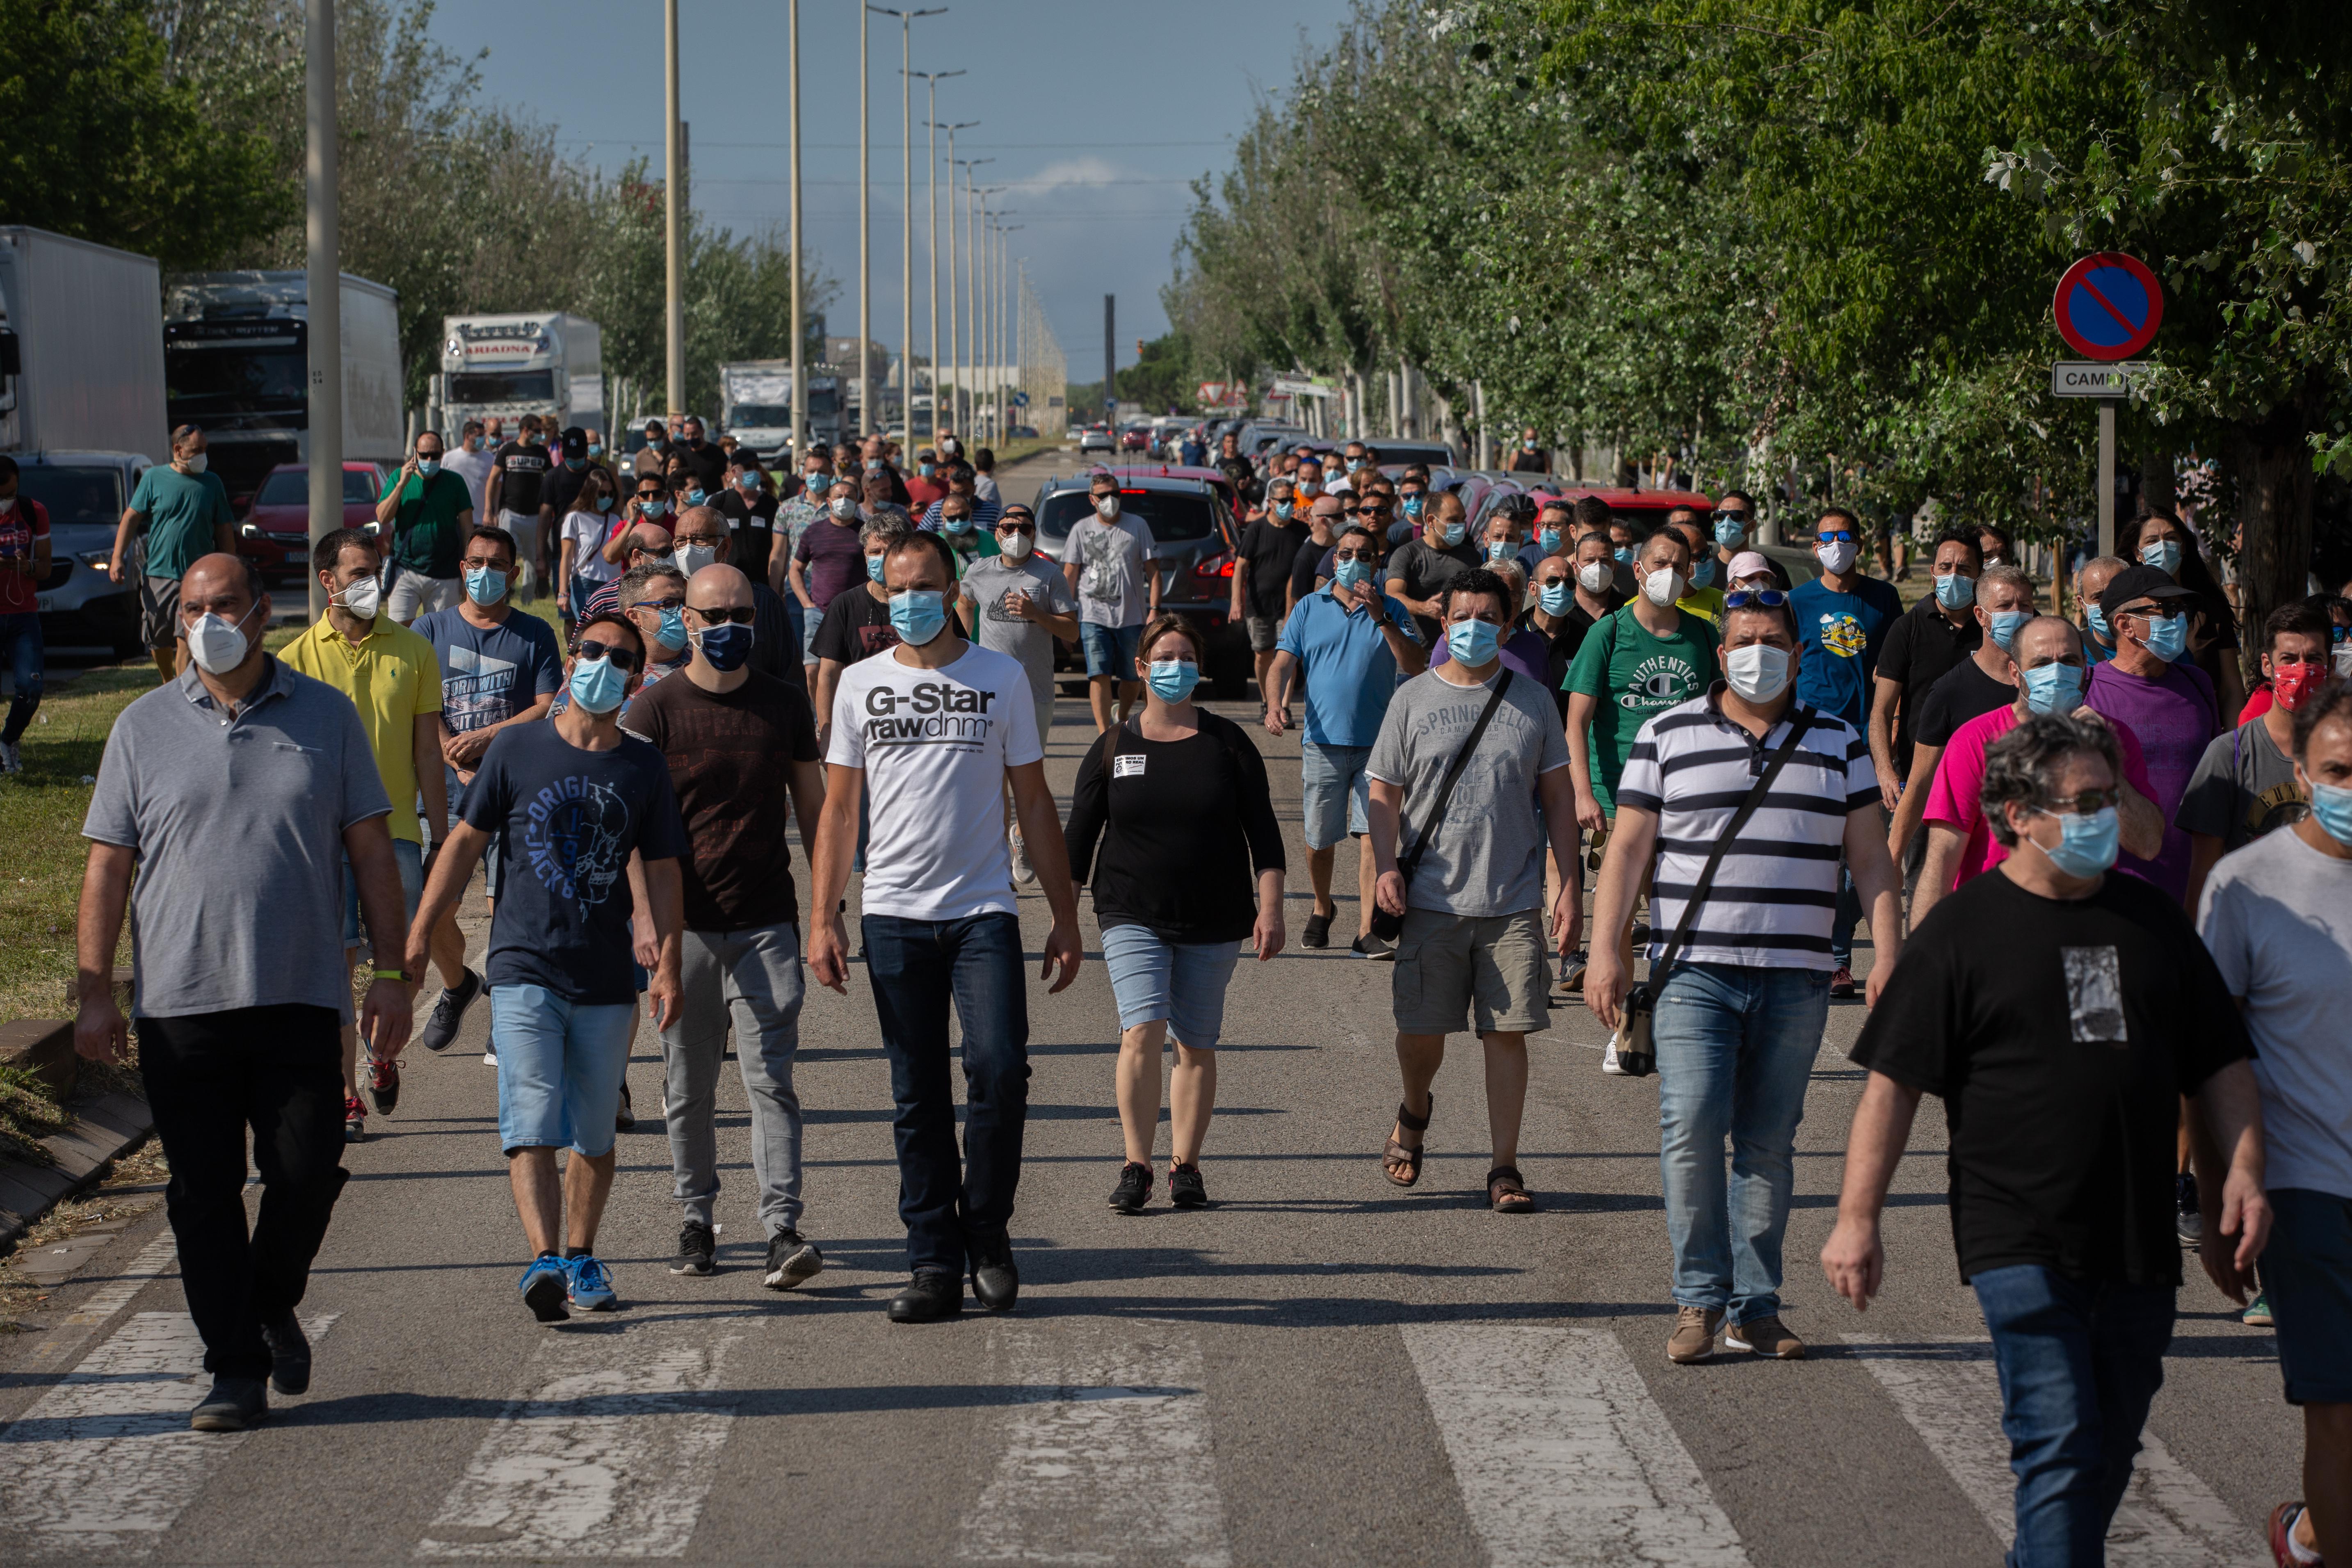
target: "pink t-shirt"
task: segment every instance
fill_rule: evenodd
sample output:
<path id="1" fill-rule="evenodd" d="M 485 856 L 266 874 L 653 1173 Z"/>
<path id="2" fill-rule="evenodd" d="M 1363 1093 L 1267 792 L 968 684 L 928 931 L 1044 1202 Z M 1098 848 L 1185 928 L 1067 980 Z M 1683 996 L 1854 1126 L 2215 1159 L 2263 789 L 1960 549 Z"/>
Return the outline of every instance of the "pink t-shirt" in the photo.
<path id="1" fill-rule="evenodd" d="M 2013 706 L 2002 706 L 1970 720 L 1955 731 L 1939 762 L 1922 817 L 1927 824 L 1942 823 L 1968 837 L 1953 887 L 1958 887 L 1999 864 L 2011 852 L 1991 836 L 1980 805 L 1987 747 L 2018 723 Z M 2145 797 L 2153 797 L 2139 742 L 2129 728 L 2110 719 L 2107 725 L 2117 740 L 2125 781 Z"/>

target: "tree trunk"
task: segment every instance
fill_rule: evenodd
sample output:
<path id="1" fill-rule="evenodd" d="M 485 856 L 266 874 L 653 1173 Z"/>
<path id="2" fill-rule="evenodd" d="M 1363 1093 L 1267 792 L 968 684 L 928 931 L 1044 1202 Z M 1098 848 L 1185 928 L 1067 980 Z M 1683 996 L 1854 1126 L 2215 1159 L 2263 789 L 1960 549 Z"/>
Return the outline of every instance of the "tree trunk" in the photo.
<path id="1" fill-rule="evenodd" d="M 2224 463 L 2235 483 L 2239 586 L 2242 604 L 2241 658 L 2250 689 L 2259 679 L 2260 628 L 2273 609 L 2305 597 L 2312 560 L 2314 479 L 2307 437 L 2310 420 L 2301 399 L 2279 405 L 2265 420 L 2234 426 L 2226 437 Z"/>
<path id="2" fill-rule="evenodd" d="M 2177 516 L 2178 500 L 2173 458 L 2168 450 L 2152 447 L 2142 453 L 2138 471 L 2138 489 L 2143 506 L 2150 513 L 2158 512 Z"/>

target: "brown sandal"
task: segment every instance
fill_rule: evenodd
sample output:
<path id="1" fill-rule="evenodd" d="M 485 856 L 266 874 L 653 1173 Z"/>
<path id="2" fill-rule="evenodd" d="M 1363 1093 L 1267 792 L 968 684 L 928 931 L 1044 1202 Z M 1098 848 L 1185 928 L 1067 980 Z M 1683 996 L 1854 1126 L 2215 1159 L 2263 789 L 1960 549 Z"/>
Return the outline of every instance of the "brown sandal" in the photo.
<path id="1" fill-rule="evenodd" d="M 1496 1213 L 1521 1214 L 1533 1212 L 1537 1206 L 1534 1199 L 1526 1190 L 1521 1174 L 1515 1166 L 1503 1165 L 1492 1168 L 1486 1176 L 1486 1190 L 1491 1208 Z"/>
<path id="2" fill-rule="evenodd" d="M 1407 1148 L 1392 1134 L 1387 1139 L 1382 1156 L 1384 1173 L 1391 1183 L 1402 1187 L 1410 1187 L 1417 1184 L 1425 1150 L 1420 1147 Z M 1396 1123 L 1405 1130 L 1425 1133 L 1434 1109 L 1433 1092 L 1430 1097 L 1430 1115 L 1416 1117 L 1401 1102 L 1397 1111 Z"/>

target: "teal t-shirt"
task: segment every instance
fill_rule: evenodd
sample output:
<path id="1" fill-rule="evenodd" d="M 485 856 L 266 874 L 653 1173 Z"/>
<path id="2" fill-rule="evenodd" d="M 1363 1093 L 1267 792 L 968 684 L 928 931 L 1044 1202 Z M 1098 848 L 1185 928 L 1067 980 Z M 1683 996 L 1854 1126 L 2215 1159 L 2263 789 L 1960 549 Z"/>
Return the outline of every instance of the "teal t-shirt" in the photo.
<path id="1" fill-rule="evenodd" d="M 472 508 L 471 495 L 462 477 L 444 468 L 428 478 L 420 473 L 403 478 L 395 473 L 383 496 L 400 496 L 394 523 L 393 559 L 396 563 L 432 578 L 447 579 L 459 575 L 459 560 L 466 540 L 459 519 Z"/>
<path id="2" fill-rule="evenodd" d="M 134 492 L 130 507 L 149 518 L 144 575 L 177 580 L 195 560 L 218 549 L 215 527 L 232 525 L 233 518 L 226 489 L 219 478 L 209 472 L 189 476 L 163 464 L 146 469 Z"/>
<path id="3" fill-rule="evenodd" d="M 1631 605 L 1598 620 L 1586 636 L 1563 682 L 1563 689 L 1598 699 L 1591 730 L 1591 785 L 1603 811 L 1614 815 L 1613 792 L 1640 728 L 1650 717 L 1706 692 L 1714 677 L 1718 639 L 1714 627 L 1699 616 L 1679 609 L 1677 631 L 1664 638 L 1652 634 L 1636 620 Z"/>

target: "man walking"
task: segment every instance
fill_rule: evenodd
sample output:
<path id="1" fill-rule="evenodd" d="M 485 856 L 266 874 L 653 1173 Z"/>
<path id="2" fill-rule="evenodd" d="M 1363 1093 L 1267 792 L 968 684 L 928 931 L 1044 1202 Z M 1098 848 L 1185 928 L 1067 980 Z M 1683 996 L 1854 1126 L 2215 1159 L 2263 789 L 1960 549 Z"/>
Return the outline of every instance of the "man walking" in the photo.
<path id="1" fill-rule="evenodd" d="M 1400 544 L 1389 556 L 1385 574 L 1388 594 L 1407 607 L 1424 644 L 1432 647 L 1441 631 L 1437 613 L 1441 590 L 1455 579 L 1481 566 L 1486 559 L 1481 549 L 1466 539 L 1466 513 L 1459 496 L 1448 491 L 1437 497 L 1430 509 L 1422 537 Z M 1385 529 L 1378 529 L 1375 537 L 1384 535 Z"/>
<path id="2" fill-rule="evenodd" d="M 1302 809 L 1314 902 L 1300 941 L 1307 949 L 1326 949 L 1336 910 L 1331 889 L 1336 847 L 1347 836 L 1358 838 L 1359 930 L 1350 950 L 1365 957 L 1388 951 L 1370 934 L 1376 880 L 1374 853 L 1361 839 L 1370 831 L 1368 764 L 1401 676 L 1421 675 L 1429 661 L 1404 605 L 1375 586 L 1378 542 L 1369 529 L 1350 526 L 1335 540 L 1331 583 L 1297 599 L 1278 641 L 1264 721 L 1270 735 L 1285 731 L 1294 680 L 1306 681 L 1306 725 L 1301 739 Z M 1337 509 L 1333 497 L 1318 502 Z"/>
<path id="3" fill-rule="evenodd" d="M 1244 530 L 1235 551 L 1234 581 L 1229 608 L 1230 621 L 1244 626 L 1253 655 L 1262 709 L 1270 689 L 1270 675 L 1277 644 L 1287 612 L 1291 570 L 1311 533 L 1306 519 L 1297 516 L 1293 485 L 1278 479 L 1268 485 L 1265 514 L 1250 521 Z"/>
<path id="4" fill-rule="evenodd" d="M 524 1302 L 541 1323 L 566 1320 L 568 1305 L 607 1311 L 617 1303 L 608 1268 L 594 1255 L 595 1237 L 614 1174 L 615 1119 L 635 1020 L 629 865 L 638 856 L 659 958 L 647 983 L 655 1024 L 665 1028 L 676 1014 L 679 989 L 680 859 L 688 847 L 662 753 L 620 730 L 616 719 L 644 668 L 647 641 L 628 617 L 600 612 L 583 617 L 566 672 L 569 703 L 546 722 L 509 728 L 490 743 L 408 932 L 409 972 L 421 973 L 436 931 L 494 834 L 506 868 L 485 959 L 498 1050 L 499 1130 L 512 1193 L 531 1256 L 518 1285 Z M 559 1177 L 555 1150 L 569 1145 L 572 1157 Z"/>
<path id="5" fill-rule="evenodd" d="M 393 806 L 388 824 L 404 903 L 398 926 L 369 925 L 366 939 L 383 968 L 399 946 L 424 889 L 423 832 L 415 804 L 421 796 L 428 820 L 445 822 L 448 814 L 440 752 L 443 697 L 439 659 L 428 641 L 383 614 L 377 536 L 341 528 L 323 538 L 313 551 L 313 567 L 328 595 L 328 613 L 284 647 L 279 657 L 288 667 L 341 691 L 358 711 Z M 346 1139 L 356 1143 L 364 1138 L 365 1108 L 358 1096 L 358 1032 L 347 1024 L 342 1032 Z M 377 1111 L 388 1115 L 396 1108 L 400 1086 L 397 1061 L 372 1046 L 369 1081 Z M 348 959 L 355 956 L 362 939 L 357 883 L 348 867 L 341 936 Z M 464 977 L 461 952 L 459 964 L 441 966 L 445 985 L 461 986 Z"/>
<path id="6" fill-rule="evenodd" d="M 541 490 L 550 466 L 540 416 L 526 414 L 520 421 L 519 438 L 498 447 L 479 517 L 506 530 L 518 542 L 518 600 L 526 605 L 536 601 Z M 641 463 L 637 471 L 642 478 L 647 471 Z"/>
<path id="7" fill-rule="evenodd" d="M 810 966 L 819 983 L 846 993 L 847 944 L 839 911 L 856 852 L 861 801 L 873 789 L 861 917 L 867 967 L 892 1077 L 896 1137 L 912 1280 L 888 1305 L 892 1321 L 926 1322 L 959 1313 L 967 1265 L 977 1300 L 992 1311 L 1016 1303 L 1019 1277 L 1007 1230 L 1013 1210 L 1027 1102 L 1027 1018 L 1021 937 L 998 805 L 1009 777 L 1024 840 L 1053 915 L 1043 964 L 1057 993 L 1074 979 L 1082 958 L 1073 885 L 1055 800 L 1045 779 L 1024 672 L 1010 657 L 971 645 L 951 628 L 946 605 L 955 583 L 950 552 L 935 533 L 900 537 L 885 556 L 885 580 L 898 646 L 844 670 L 834 702 L 824 812 L 816 840 Z M 949 1069 L 950 1004 L 960 1019 L 967 1095 L 964 1148 L 959 1155 Z"/>
<path id="8" fill-rule="evenodd" d="M 1111 727 L 1115 688 L 1118 720 L 1123 724 L 1141 689 L 1136 675 L 1135 655 L 1143 626 L 1160 611 L 1160 578 L 1153 553 L 1157 544 L 1147 522 L 1124 514 L 1117 478 L 1098 470 L 1090 481 L 1093 515 L 1080 518 L 1066 536 L 1063 566 L 1069 589 L 1077 601 L 1093 717 L 1097 734 Z"/>
<path id="9" fill-rule="evenodd" d="M 1389 1180 L 1402 1187 L 1417 1183 L 1447 1035 L 1470 1026 L 1483 1043 L 1492 1154 L 1484 1194 L 1494 1212 L 1517 1214 L 1536 1208 L 1515 1159 L 1528 1079 L 1527 1034 L 1549 1027 L 1547 943 L 1563 952 L 1574 946 L 1581 916 L 1580 885 L 1564 884 L 1545 931 L 1546 843 L 1563 863 L 1574 856 L 1573 796 L 1563 735 L 1548 692 L 1502 662 L 1499 650 L 1519 597 L 1515 579 L 1477 568 L 1448 583 L 1438 605 L 1449 659 L 1401 686 L 1389 704 L 1369 762 L 1370 836 L 1380 908 L 1401 919 L 1391 992 L 1403 1096 L 1381 1160 Z"/>
<path id="10" fill-rule="evenodd" d="M 1975 652 L 1985 639 L 1973 609 L 1981 565 L 1977 540 L 1963 530 L 1947 530 L 1934 540 L 1932 563 L 1933 590 L 1886 629 L 1874 677 L 1868 731 L 1885 807 L 1896 812 L 1909 779 L 1919 708 L 1935 684 Z"/>
<path id="11" fill-rule="evenodd" d="M 1831 1284 L 1860 1310 L 1878 1292 L 1885 1266 L 1878 1218 L 1923 1093 L 1946 1100 L 1953 1230 L 1961 1276 L 1974 1289 L 1993 1343 L 2016 1492 L 2012 1565 L 2046 1568 L 2103 1562 L 2105 1534 L 2126 1488 L 2172 1331 L 2181 1253 L 2169 1222 L 2173 1128 L 2183 1093 L 2229 1163 L 2217 1215 L 2200 1256 L 2218 1285 L 2240 1300 L 2270 1227 L 2261 1114 L 2245 1029 L 2222 977 L 2176 903 L 2137 879 L 2114 876 L 2118 751 L 2107 726 L 2054 714 L 2027 718 L 1990 750 L 1983 805 L 2009 855 L 1995 871 L 1964 885 L 1919 925 L 1896 967 L 1882 952 L 1871 981 L 1893 971 L 1851 1057 L 1870 1074 L 1849 1135 L 1837 1225 L 1821 1257 Z"/>
<path id="12" fill-rule="evenodd" d="M 1034 553 L 1035 522 L 1028 507 L 1016 502 L 1003 510 L 994 531 L 998 553 L 970 562 L 958 584 L 961 629 L 982 647 L 1011 656 L 1020 663 L 1027 678 L 1041 746 L 1051 738 L 1055 702 L 1055 641 L 1076 642 L 1079 635 L 1076 607 L 1062 572 Z M 1005 812 L 1014 879 L 1026 885 L 1035 879 L 1009 794 Z"/>
<path id="13" fill-rule="evenodd" d="M 1662 1186 L 1672 1251 L 1676 1325 L 1664 1349 L 1676 1364 L 1709 1360 L 1727 1314 L 1727 1348 L 1779 1359 L 1801 1359 L 1804 1344 L 1780 1320 L 1781 1251 L 1793 1189 L 1793 1144 L 1826 1016 L 1840 849 L 1869 901 L 1878 945 L 1868 982 L 1873 1000 L 1895 967 L 1902 945 L 1900 889 L 1885 851 L 1868 744 L 1852 726 L 1798 700 L 1794 687 L 1803 654 L 1784 594 L 1769 589 L 1727 595 L 1721 681 L 1642 725 L 1616 793 L 1618 815 L 1596 890 L 1595 931 L 1622 931 L 1643 875 L 1653 872 L 1652 1026 L 1660 1089 Z M 1593 942 L 1585 983 L 1586 1004 L 1605 1026 L 1619 1028 L 1631 969 L 1612 942 Z M 1727 855 L 1730 821 L 1752 799 L 1754 807 Z"/>
<path id="14" fill-rule="evenodd" d="M 853 481 L 835 482 L 828 488 L 814 473 L 809 481 L 809 495 L 824 497 L 823 513 L 804 529 L 788 559 L 788 585 L 803 607 L 804 674 L 815 692 L 820 724 L 827 712 L 818 670 L 817 634 L 832 604 L 841 594 L 866 583 L 866 555 L 860 543 L 860 528 L 865 517 L 858 485 Z"/>
<path id="15" fill-rule="evenodd" d="M 2219 726 L 2211 681 L 2189 653 L 2187 637 L 2195 595 L 2156 567 L 2135 563 L 2116 574 L 2101 595 L 2100 606 L 2115 637 L 2115 655 L 2091 670 L 2086 705 L 2132 730 L 2143 749 L 2153 798 L 2167 825 L 2160 853 L 2147 859 L 2126 853 L 2120 868 L 2145 878 L 2179 902 L 2186 898 L 2190 868 L 2189 834 L 2175 820 L 2181 801 Z"/>
<path id="16" fill-rule="evenodd" d="M 2017 631 L 2033 618 L 2034 584 L 2020 568 L 2011 565 L 1986 566 L 1972 584 L 1970 619 L 1976 629 L 1969 653 L 1931 684 L 1915 706 L 1907 694 L 1904 700 L 1912 746 L 1903 789 L 1889 830 L 1889 855 L 1900 863 L 1910 845 L 1918 837 L 1925 810 L 1944 754 L 1959 730 L 1976 717 L 2011 706 L 2018 697 L 2011 647 Z M 1938 544 L 1938 562 L 1950 558 L 1947 547 Z M 1939 585 L 1946 580 L 1939 576 L 1937 593 L 1956 592 Z"/>
<path id="17" fill-rule="evenodd" d="M 766 1245 L 765 1286 L 791 1289 L 822 1270 L 823 1256 L 801 1236 L 803 1117 L 792 1079 L 803 989 L 798 901 L 791 868 L 787 816 L 775 795 L 784 784 L 805 841 L 813 841 L 824 802 L 824 782 L 812 710 L 802 689 L 751 667 L 752 583 L 734 566 L 714 563 L 701 567 L 688 583 L 685 616 L 693 654 L 680 679 L 665 680 L 630 705 L 625 730 L 652 742 L 667 759 L 690 849 L 681 863 L 684 930 L 676 943 L 680 1005 L 662 1032 L 668 1129 L 677 1196 L 685 1215 L 671 1273 L 704 1277 L 715 1268 L 714 1207 L 720 1186 L 715 1131 L 715 1099 L 730 1016 L 750 1111 L 753 1171 Z"/>
<path id="18" fill-rule="evenodd" d="M 170 684 L 185 668 L 178 603 L 180 579 L 197 558 L 210 552 L 235 555 L 235 525 L 227 494 L 219 478 L 209 474 L 206 435 L 194 425 L 182 425 L 173 432 L 170 465 L 149 468 L 142 477 L 120 521 L 106 572 L 117 584 L 131 581 L 126 573 L 135 563 L 140 576 L 134 586 L 142 609 L 143 633 L 163 684 Z"/>
<path id="19" fill-rule="evenodd" d="M 2330 678 L 2332 627 L 2327 613 L 2305 600 L 2273 609 L 2264 623 L 2261 668 L 2273 699 L 2267 710 L 2211 740 L 2180 800 L 2174 820 L 2189 836 L 2192 856 L 2183 907 L 2198 910 L 2204 882 L 2218 860 L 2261 837 L 2301 820 L 2309 808 L 2296 776 L 2293 739 L 2296 714 Z"/>
<path id="20" fill-rule="evenodd" d="M 256 570 L 232 554 L 215 552 L 189 563 L 173 592 L 194 668 L 124 709 L 110 734 L 83 832 L 91 841 L 79 912 L 76 1050 L 94 1061 L 121 1058 L 128 1026 L 112 1000 L 111 978 L 125 906 L 131 905 L 141 1074 L 172 1174 L 166 1195 L 184 1290 L 215 1384 L 190 1420 L 195 1430 L 241 1432 L 268 1414 L 264 1376 L 283 1394 L 308 1388 L 311 1353 L 294 1314 L 346 1173 L 340 1168 L 338 1024 L 352 1013 L 350 977 L 339 939 L 345 888 L 336 867 L 347 856 L 372 927 L 388 933 L 402 919 L 402 889 L 384 819 L 393 808 L 360 717 L 346 699 L 264 652 L 260 633 L 271 611 Z M 396 1052 L 410 1028 L 409 984 L 395 963 L 380 963 L 358 1020 L 380 1051 Z M 262 1185 L 258 1222 L 248 1233 L 245 1205 L 248 1127 Z"/>
<path id="21" fill-rule="evenodd" d="M 488 478 L 495 462 L 481 419 L 467 419 L 462 426 L 459 449 L 447 453 L 444 460 L 445 469 L 457 473 L 468 488 L 468 509 L 476 519 L 487 524 L 492 515 L 486 509 Z"/>
<path id="22" fill-rule="evenodd" d="M 405 627 L 422 613 L 454 608 L 460 593 L 458 560 L 475 520 L 471 496 L 462 477 L 445 467 L 443 442 L 436 431 L 420 432 L 410 454 L 376 504 L 378 529 L 390 531 L 392 573 L 387 606 L 392 620 Z"/>

